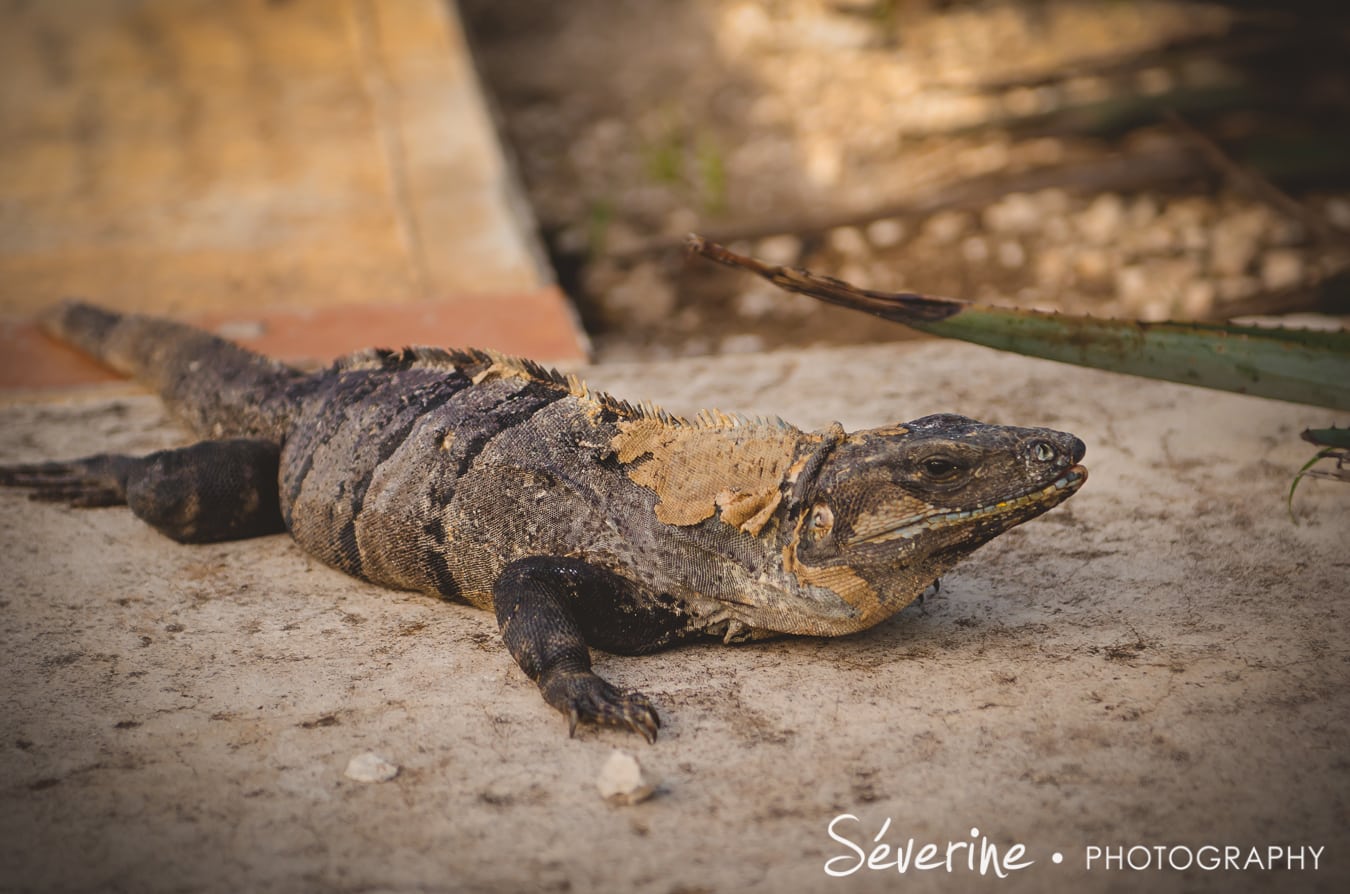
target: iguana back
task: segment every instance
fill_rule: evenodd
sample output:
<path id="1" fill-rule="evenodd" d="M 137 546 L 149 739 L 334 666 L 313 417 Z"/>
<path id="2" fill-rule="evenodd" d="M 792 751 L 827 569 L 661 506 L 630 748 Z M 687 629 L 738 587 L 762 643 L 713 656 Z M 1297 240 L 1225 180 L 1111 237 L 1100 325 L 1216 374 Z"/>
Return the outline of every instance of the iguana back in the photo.
<path id="1" fill-rule="evenodd" d="M 650 651 L 690 637 L 716 637 L 728 642 L 783 633 L 837 635 L 866 628 L 902 609 L 957 560 L 1006 529 L 1040 514 L 1074 493 L 1086 478 L 1079 439 L 1056 431 L 985 425 L 958 415 L 941 415 L 848 435 L 840 426 L 809 434 L 776 419 L 750 419 L 711 412 L 690 420 L 609 397 L 536 364 L 487 352 L 420 349 L 361 351 L 317 372 L 303 373 L 181 324 L 70 304 L 49 315 L 50 331 L 157 390 L 191 429 L 210 440 L 146 457 L 105 456 L 0 470 L 0 483 L 36 487 L 35 496 L 86 505 L 125 504 L 175 540 L 229 540 L 287 528 L 301 546 L 330 565 L 379 584 L 460 599 L 495 612 L 510 653 L 574 727 L 579 719 L 625 725 L 654 739 L 659 717 L 643 695 L 617 691 L 591 672 L 588 645 L 626 654 Z"/>

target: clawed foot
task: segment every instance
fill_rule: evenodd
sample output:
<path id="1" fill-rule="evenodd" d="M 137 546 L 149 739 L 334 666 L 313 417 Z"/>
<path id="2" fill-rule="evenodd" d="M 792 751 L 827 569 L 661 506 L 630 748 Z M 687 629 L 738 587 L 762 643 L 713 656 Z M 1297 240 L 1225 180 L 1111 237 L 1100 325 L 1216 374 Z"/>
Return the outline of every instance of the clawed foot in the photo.
<path id="1" fill-rule="evenodd" d="M 113 467 L 113 457 L 93 457 L 83 460 L 0 466 L 0 486 L 30 488 L 29 498 L 36 501 L 53 502 L 65 502 L 74 507 L 87 508 L 119 505 L 125 503 L 125 491 Z"/>
<path id="2" fill-rule="evenodd" d="M 540 687 L 546 701 L 567 716 L 569 724 L 569 736 L 574 735 L 578 722 L 582 721 L 626 728 L 643 736 L 649 744 L 655 742 L 660 723 L 659 715 L 647 697 L 637 692 L 619 690 L 595 674 L 586 672 L 558 672 Z"/>

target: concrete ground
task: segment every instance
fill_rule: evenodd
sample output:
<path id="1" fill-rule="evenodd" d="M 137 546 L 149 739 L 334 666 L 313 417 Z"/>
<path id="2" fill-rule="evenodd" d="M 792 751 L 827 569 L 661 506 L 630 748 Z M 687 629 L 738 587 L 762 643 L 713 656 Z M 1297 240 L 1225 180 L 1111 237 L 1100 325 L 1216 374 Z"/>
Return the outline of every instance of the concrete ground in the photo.
<path id="1" fill-rule="evenodd" d="M 1305 481 L 1290 519 L 1284 504 L 1292 474 L 1312 452 L 1297 431 L 1332 421 L 1329 411 L 1124 378 L 937 341 L 897 345 L 591 368 L 591 384 L 687 412 L 701 406 L 781 415 L 801 425 L 863 427 L 940 411 L 1071 430 L 1087 441 L 1091 480 L 1068 504 L 990 544 L 946 577 L 939 595 L 864 634 L 838 640 L 788 639 L 740 647 L 694 646 L 644 658 L 597 657 L 604 675 L 650 694 L 666 723 L 654 747 L 616 731 L 583 729 L 574 740 L 504 651 L 488 614 L 351 580 L 307 557 L 284 536 L 195 548 L 171 544 L 120 509 L 71 510 L 0 492 L 0 890 L 175 891 L 1067 891 L 1342 891 L 1350 880 L 1350 551 L 1350 492 L 1335 482 Z M 0 407 L 0 462 L 154 448 L 182 441 L 155 400 L 124 387 Z M 840 835 L 863 845 L 987 841 L 1002 852 L 1020 842 L 1034 865 L 983 884 L 958 853 L 954 871 L 868 870 L 833 879 L 823 869 L 857 862 L 826 828 L 841 813 Z M 1224 847 L 1319 849 L 1318 866 L 1212 870 L 1085 868 L 1089 847 Z M 613 747 L 631 750 L 661 783 L 655 798 L 634 807 L 610 807 L 596 794 L 595 777 Z M 362 784 L 343 777 L 349 758 L 372 750 L 402 768 L 391 782 Z"/>

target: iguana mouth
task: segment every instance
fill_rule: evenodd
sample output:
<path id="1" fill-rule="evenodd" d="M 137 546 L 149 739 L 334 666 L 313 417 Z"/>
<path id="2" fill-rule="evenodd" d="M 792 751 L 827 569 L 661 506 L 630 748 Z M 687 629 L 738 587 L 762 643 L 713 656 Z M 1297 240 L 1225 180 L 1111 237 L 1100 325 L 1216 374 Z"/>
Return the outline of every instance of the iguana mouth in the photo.
<path id="1" fill-rule="evenodd" d="M 1077 491 L 1088 478 L 1087 469 L 1081 465 L 1073 465 L 1051 484 L 993 504 L 968 510 L 932 511 L 911 516 L 888 528 L 854 539 L 855 543 L 870 543 L 912 538 L 924 532 L 962 524 L 979 519 L 993 518 L 1011 514 L 1030 507 L 1037 507 L 1044 511 L 1054 507 Z"/>

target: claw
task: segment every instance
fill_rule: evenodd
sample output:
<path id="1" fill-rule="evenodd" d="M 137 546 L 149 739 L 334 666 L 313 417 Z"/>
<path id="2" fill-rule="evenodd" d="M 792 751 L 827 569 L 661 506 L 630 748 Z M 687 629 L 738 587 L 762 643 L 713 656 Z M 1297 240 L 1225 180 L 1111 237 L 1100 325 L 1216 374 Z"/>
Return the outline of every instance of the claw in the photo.
<path id="1" fill-rule="evenodd" d="M 630 729 L 642 735 L 650 745 L 655 743 L 660 725 L 660 716 L 647 698 L 639 693 L 629 693 L 624 708 L 623 723 Z"/>
<path id="2" fill-rule="evenodd" d="M 650 745 L 655 742 L 660 724 L 659 715 L 646 697 L 639 693 L 631 692 L 620 695 L 620 703 L 612 716 L 607 714 L 602 718 L 605 722 L 624 727 L 643 736 Z"/>
<path id="3" fill-rule="evenodd" d="M 639 734 L 650 744 L 655 742 L 660 724 L 659 715 L 648 699 L 640 693 L 620 691 L 590 671 L 576 673 L 563 673 L 551 678 L 541 686 L 546 700 L 567 717 L 570 737 L 574 736 L 579 722 L 586 722 L 623 728 Z"/>
<path id="4" fill-rule="evenodd" d="M 630 728 L 642 735 L 648 744 L 654 744 L 657 737 L 657 731 L 660 725 L 659 717 L 654 710 L 650 710 L 647 714 L 639 718 L 629 720 Z"/>

